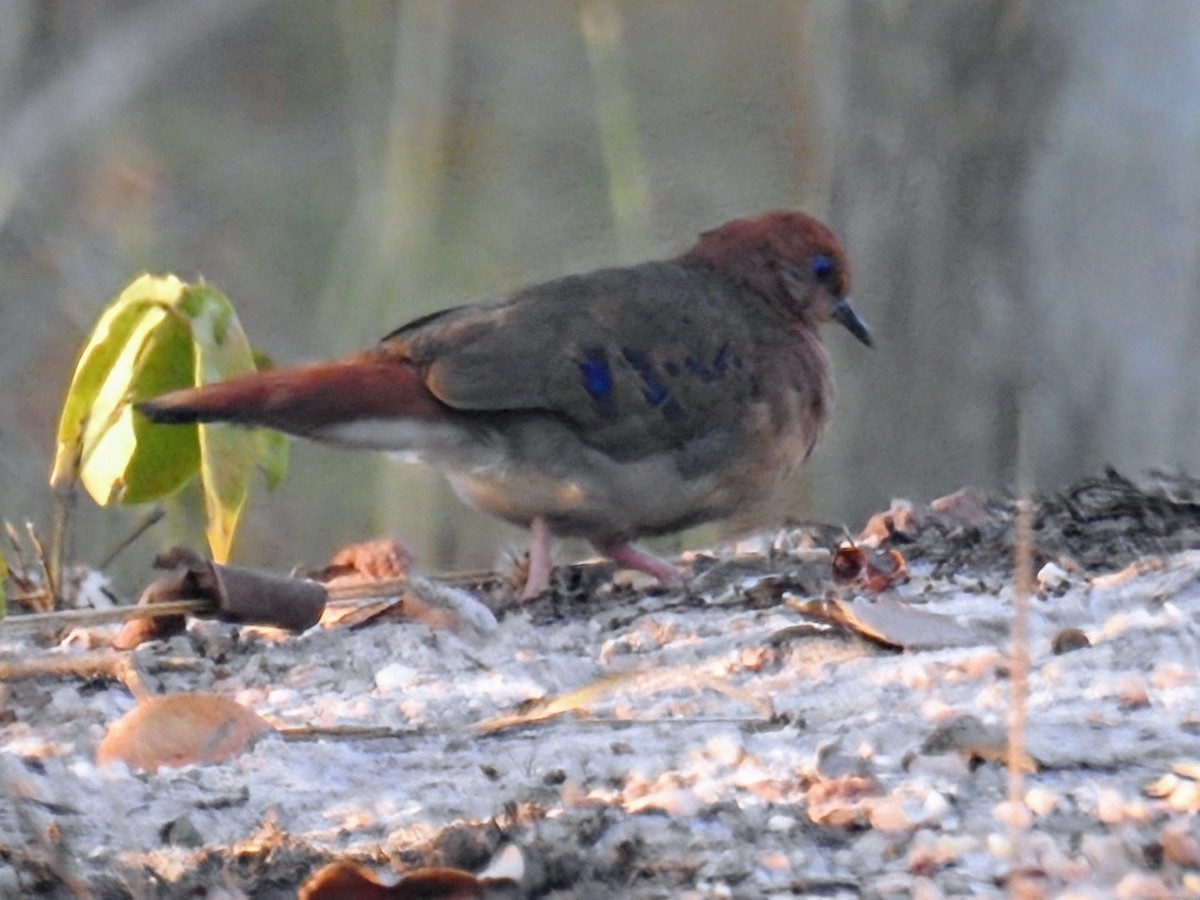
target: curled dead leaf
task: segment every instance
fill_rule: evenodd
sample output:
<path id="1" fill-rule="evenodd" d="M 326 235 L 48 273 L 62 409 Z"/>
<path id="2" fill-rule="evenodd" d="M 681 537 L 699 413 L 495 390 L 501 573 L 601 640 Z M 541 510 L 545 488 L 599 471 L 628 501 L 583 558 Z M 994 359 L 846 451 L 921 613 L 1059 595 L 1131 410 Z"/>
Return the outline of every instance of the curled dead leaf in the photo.
<path id="1" fill-rule="evenodd" d="M 834 582 L 840 585 L 855 583 L 861 584 L 868 591 L 878 593 L 907 578 L 907 564 L 902 554 L 894 549 L 885 550 L 867 549 L 850 542 L 844 542 L 831 558 L 831 569 Z"/>
<path id="2" fill-rule="evenodd" d="M 1084 632 L 1076 628 L 1067 628 L 1058 632 L 1052 640 L 1051 648 L 1054 655 L 1059 655 L 1090 647 L 1092 642 Z"/>
<path id="3" fill-rule="evenodd" d="M 187 548 L 176 547 L 159 555 L 155 561 L 156 568 L 176 570 L 173 574 L 150 585 L 143 594 L 142 602 L 161 602 L 167 599 L 202 599 L 211 601 L 217 617 L 227 622 L 267 625 L 298 632 L 305 630 L 318 622 L 329 597 L 323 585 L 307 579 L 283 576 L 242 567 L 220 565 L 205 559 Z M 126 643 L 140 635 L 136 629 L 122 630 L 119 638 Z M 147 595 L 158 599 L 147 600 Z"/>
<path id="4" fill-rule="evenodd" d="M 180 614 L 137 619 L 126 622 L 111 641 L 112 648 L 119 650 L 129 650 L 147 641 L 167 638 L 183 632 L 186 627 L 186 615 Z M 192 596 L 189 592 L 187 573 L 178 573 L 151 583 L 144 590 L 138 602 L 138 606 L 147 606 L 163 602 L 186 599 Z"/>
<path id="5" fill-rule="evenodd" d="M 828 605 L 831 619 L 873 641 L 889 647 L 904 649 L 930 649 L 957 646 L 970 646 L 979 642 L 979 638 L 969 629 L 959 624 L 953 617 L 917 608 L 884 595 L 873 597 L 858 597 L 848 601 L 834 598 Z"/>
<path id="6" fill-rule="evenodd" d="M 929 504 L 929 510 L 956 525 L 966 527 L 982 527 L 995 520 L 995 516 L 987 509 L 986 498 L 978 491 L 966 488 L 933 500 Z"/>
<path id="7" fill-rule="evenodd" d="M 877 548 L 898 538 L 902 541 L 912 541 L 919 532 L 921 525 L 920 517 L 910 500 L 894 499 L 888 510 L 872 515 L 858 537 L 857 542 L 871 548 Z"/>
<path id="8" fill-rule="evenodd" d="M 401 578 L 407 576 L 411 562 L 411 553 L 405 545 L 395 539 L 384 537 L 348 545 L 338 550 L 331 559 L 326 568 L 313 577 L 326 583 L 331 580 L 351 577 L 363 580 L 383 580 Z"/>
<path id="9" fill-rule="evenodd" d="M 831 559 L 831 565 L 832 575 L 835 583 L 844 584 L 857 581 L 866 567 L 866 553 L 860 548 L 854 544 L 846 542 L 839 547 Z"/>
<path id="10" fill-rule="evenodd" d="M 866 573 L 863 582 L 865 588 L 870 592 L 879 593 L 896 584 L 906 580 L 908 575 L 907 564 L 902 554 L 894 549 L 890 549 L 884 554 L 873 554 L 868 556 Z"/>
<path id="11" fill-rule="evenodd" d="M 366 868 L 347 861 L 334 861 L 315 873 L 299 890 L 299 900 L 419 900 L 468 900 L 485 896 L 479 879 L 469 873 L 451 869 L 419 869 L 393 886 L 385 886 Z"/>
<path id="12" fill-rule="evenodd" d="M 514 845 L 508 845 L 479 876 L 459 869 L 430 867 L 414 870 L 392 886 L 385 885 L 367 868 L 348 860 L 337 860 L 328 864 L 313 875 L 299 889 L 298 900 L 476 900 L 500 900 L 518 896 L 519 885 L 524 876 L 524 857 Z"/>

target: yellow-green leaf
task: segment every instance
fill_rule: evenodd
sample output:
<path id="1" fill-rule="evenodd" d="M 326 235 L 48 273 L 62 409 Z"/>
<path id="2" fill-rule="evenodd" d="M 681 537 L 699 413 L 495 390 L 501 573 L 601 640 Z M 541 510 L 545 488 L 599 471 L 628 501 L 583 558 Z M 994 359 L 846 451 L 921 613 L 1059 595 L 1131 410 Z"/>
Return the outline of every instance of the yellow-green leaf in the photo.
<path id="1" fill-rule="evenodd" d="M 199 427 L 201 455 L 201 477 L 205 500 L 207 522 L 206 533 L 213 558 L 219 563 L 228 560 L 234 533 L 247 498 L 249 474 L 257 464 L 258 448 L 251 435 L 226 427 L 203 426 Z"/>
<path id="2" fill-rule="evenodd" d="M 260 452 L 258 466 L 263 475 L 269 489 L 274 489 L 286 474 L 289 458 L 289 444 L 285 435 L 279 432 L 263 429 L 258 431 L 260 443 Z"/>
<path id="3" fill-rule="evenodd" d="M 163 278 L 144 275 L 129 285 L 99 319 L 79 359 L 64 405 L 59 425 L 55 460 L 50 481 L 55 488 L 64 487 L 78 476 L 77 466 L 88 451 L 84 444 L 84 430 L 95 416 L 94 407 L 97 397 L 110 375 L 112 368 L 125 349 L 131 335 L 149 309 L 158 304 L 171 304 L 178 298 L 184 285 L 174 276 Z"/>
<path id="4" fill-rule="evenodd" d="M 254 354 L 229 301 L 218 291 L 204 284 L 187 286 L 179 298 L 179 308 L 189 317 L 197 353 L 196 366 L 194 374 L 196 384 L 205 384 L 224 380 L 256 371 Z"/>
<path id="5" fill-rule="evenodd" d="M 156 427 L 143 417 L 132 413 L 127 403 L 123 409 L 131 419 L 135 440 L 133 451 L 126 465 L 118 498 L 121 503 L 132 504 L 153 501 L 173 493 L 194 476 L 199 465 L 200 449 L 195 429 Z M 133 401 L 147 399 L 177 389 L 191 386 L 195 355 L 187 320 L 171 310 L 143 343 L 128 393 Z"/>
<path id="6" fill-rule="evenodd" d="M 125 342 L 100 380 L 82 429 L 80 444 L 79 476 L 88 492 L 98 504 L 105 505 L 122 493 L 125 473 L 136 446 L 133 411 L 128 402 L 130 388 L 144 347 L 168 314 L 160 307 L 140 306 L 134 319 L 134 327 L 125 337 Z"/>
<path id="7" fill-rule="evenodd" d="M 205 497 L 208 542 L 214 559 L 221 563 L 228 559 L 234 533 L 247 497 L 249 480 L 263 453 L 262 438 L 253 432 L 225 426 L 200 425 L 198 429 L 200 452 L 200 473 Z M 186 288 L 180 306 L 190 317 L 193 343 L 196 353 L 194 378 L 197 384 L 223 380 L 256 370 L 253 354 L 228 299 L 205 284 Z"/>
<path id="8" fill-rule="evenodd" d="M 205 285 L 187 285 L 174 276 L 159 277 L 144 275 L 131 283 L 102 315 L 82 353 L 63 410 L 51 483 L 58 489 L 78 479 L 101 506 L 115 498 L 124 503 L 147 502 L 170 494 L 199 472 L 205 500 L 210 548 L 218 562 L 227 559 L 254 468 L 261 468 L 272 487 L 286 470 L 287 450 L 283 436 L 220 426 L 168 426 L 155 424 L 133 411 L 133 403 L 177 389 L 213 383 L 257 370 L 256 360 L 230 302 L 219 292 Z"/>

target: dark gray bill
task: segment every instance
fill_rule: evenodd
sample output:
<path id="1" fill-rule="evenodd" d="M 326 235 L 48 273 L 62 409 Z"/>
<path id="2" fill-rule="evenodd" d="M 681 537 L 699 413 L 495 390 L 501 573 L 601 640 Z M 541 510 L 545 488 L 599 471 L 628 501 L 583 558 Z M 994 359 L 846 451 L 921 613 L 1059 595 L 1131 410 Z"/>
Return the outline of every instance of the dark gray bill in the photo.
<path id="1" fill-rule="evenodd" d="M 834 306 L 832 314 L 833 318 L 845 327 L 859 340 L 867 346 L 872 346 L 872 338 L 869 328 L 858 316 L 851 307 L 847 299 L 840 299 Z"/>

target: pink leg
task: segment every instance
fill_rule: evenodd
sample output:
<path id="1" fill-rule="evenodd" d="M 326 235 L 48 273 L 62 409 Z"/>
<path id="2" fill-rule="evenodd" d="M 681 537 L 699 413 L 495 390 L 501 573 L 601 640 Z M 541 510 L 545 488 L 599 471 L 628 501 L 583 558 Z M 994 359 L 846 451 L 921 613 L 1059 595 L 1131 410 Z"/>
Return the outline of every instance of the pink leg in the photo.
<path id="1" fill-rule="evenodd" d="M 663 560 L 638 550 L 629 544 L 620 544 L 593 542 L 595 549 L 615 562 L 622 567 L 643 572 L 655 577 L 664 585 L 670 587 L 679 587 L 685 583 L 681 574 L 675 567 Z"/>
<path id="2" fill-rule="evenodd" d="M 521 600 L 532 600 L 548 589 L 552 567 L 551 550 L 552 536 L 547 523 L 542 517 L 535 517 L 530 524 L 531 536 L 529 555 L 529 572 L 525 587 L 521 595 Z"/>

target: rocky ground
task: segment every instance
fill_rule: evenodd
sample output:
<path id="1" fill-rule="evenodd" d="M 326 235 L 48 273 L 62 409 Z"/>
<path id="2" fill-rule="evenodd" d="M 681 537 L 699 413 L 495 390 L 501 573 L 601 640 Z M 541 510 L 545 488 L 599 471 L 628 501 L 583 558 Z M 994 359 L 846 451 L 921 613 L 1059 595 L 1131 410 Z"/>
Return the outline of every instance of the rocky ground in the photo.
<path id="1" fill-rule="evenodd" d="M 1012 804 L 1006 728 L 1021 667 L 1009 655 L 1014 598 L 1014 503 L 965 493 L 925 507 L 899 504 L 867 525 L 857 553 L 837 550 L 840 529 L 800 526 L 685 560 L 694 574 L 687 592 L 613 580 L 603 566 L 561 569 L 555 595 L 506 611 L 504 586 L 485 581 L 431 598 L 453 612 L 402 616 L 356 612 L 298 633 L 194 619 L 183 633 L 119 652 L 107 648 L 116 625 L 53 633 L 21 627 L 15 610 L 0 632 L 0 870 L 0 897 L 293 897 L 308 884 L 309 896 L 668 897 L 1200 896 L 1200 484 L 1174 476 L 1132 481 L 1109 473 L 1040 499 L 1033 508 L 1026 741 Z M 140 750 L 156 736 L 128 725 L 137 692 L 235 701 L 266 734 L 240 748 L 235 718 L 218 720 L 219 739 L 233 741 L 224 761 L 178 767 L 96 761 L 123 733 Z M 335 861 L 346 881 L 311 884 L 312 875 Z M 54 666 L 101 660 L 67 675 Z M 212 734 L 194 737 L 201 756 Z"/>

